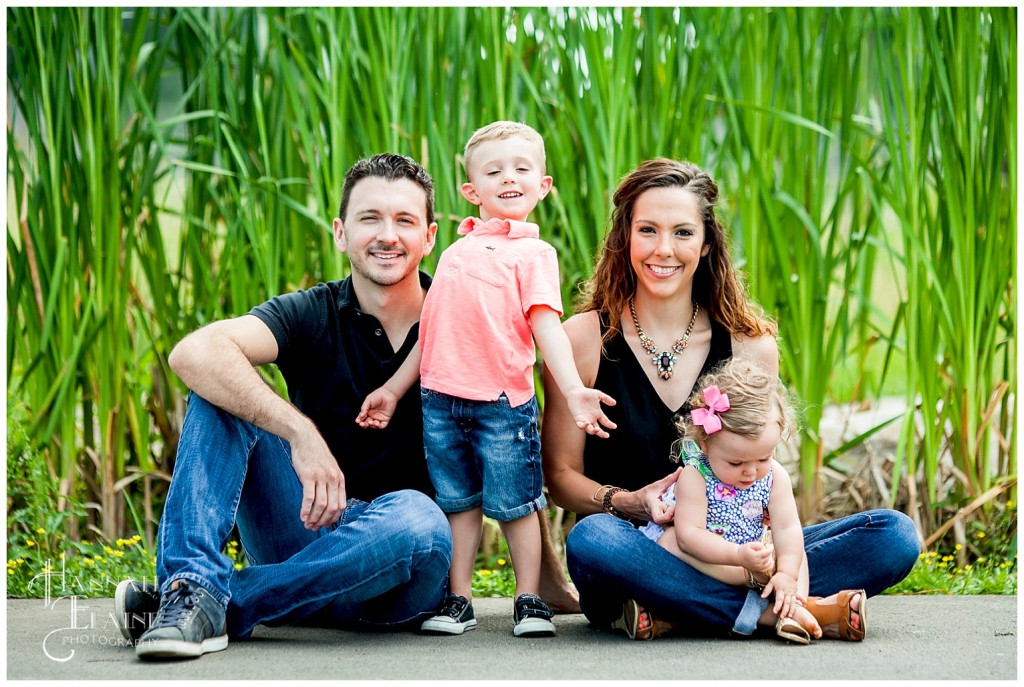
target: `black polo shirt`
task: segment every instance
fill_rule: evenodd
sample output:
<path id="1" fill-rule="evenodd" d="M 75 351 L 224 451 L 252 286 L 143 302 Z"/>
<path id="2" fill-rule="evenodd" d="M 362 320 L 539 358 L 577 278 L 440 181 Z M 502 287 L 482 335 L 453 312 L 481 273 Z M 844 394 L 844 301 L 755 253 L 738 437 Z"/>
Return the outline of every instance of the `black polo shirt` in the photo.
<path id="1" fill-rule="evenodd" d="M 435 495 L 426 468 L 422 436 L 422 416 L 418 385 L 414 385 L 401 400 L 386 429 L 362 429 L 354 422 L 365 396 L 388 380 L 410 353 L 418 338 L 418 323 L 414 325 L 397 353 L 392 350 L 388 337 L 377 318 L 361 311 L 350 279 L 319 284 L 311 288 L 273 298 L 249 311 L 268 326 L 277 340 L 279 351 L 276 363 L 286 382 L 291 402 L 317 425 L 344 473 L 348 497 L 368 501 L 390 491 L 412 487 L 431 496 Z M 420 281 L 428 289 L 432 278 L 421 270 Z"/>

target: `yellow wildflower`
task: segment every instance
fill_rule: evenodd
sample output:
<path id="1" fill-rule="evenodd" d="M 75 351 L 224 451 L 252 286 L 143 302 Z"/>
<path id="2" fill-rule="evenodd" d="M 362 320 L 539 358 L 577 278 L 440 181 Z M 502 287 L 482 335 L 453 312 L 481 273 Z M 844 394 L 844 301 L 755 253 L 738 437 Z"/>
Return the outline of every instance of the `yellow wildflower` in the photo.
<path id="1" fill-rule="evenodd" d="M 240 563 L 236 563 L 234 567 L 236 568 L 234 569 L 241 570 L 243 567 L 244 566 Z"/>
<path id="2" fill-rule="evenodd" d="M 94 559 L 98 562 L 105 562 L 105 560 L 102 556 L 96 555 Z"/>
<path id="3" fill-rule="evenodd" d="M 28 540 L 27 539 L 26 544 L 28 547 L 32 547 L 36 546 L 36 542 L 32 540 Z"/>
<path id="4" fill-rule="evenodd" d="M 85 564 L 92 564 L 94 563 L 93 559 L 89 557 L 86 557 L 82 559 Z"/>
<path id="5" fill-rule="evenodd" d="M 972 568 L 973 567 L 969 564 L 967 564 L 966 566 L 965 564 L 964 571 L 966 572 L 971 570 Z"/>
<path id="6" fill-rule="evenodd" d="M 980 539 L 984 538 L 986 535 L 984 531 L 979 531 L 976 535 L 977 538 Z"/>
<path id="7" fill-rule="evenodd" d="M 45 534 L 46 530 L 42 528 L 38 528 L 35 530 L 37 534 Z"/>
<path id="8" fill-rule="evenodd" d="M 983 556 L 979 557 L 977 560 L 978 564 L 979 563 L 985 562 L 986 558 Z"/>
<path id="9" fill-rule="evenodd" d="M 502 558 L 499 558 L 497 561 L 498 565 L 502 565 L 502 566 L 506 564 L 506 560 Z"/>
<path id="10" fill-rule="evenodd" d="M 955 550 L 958 551 L 962 550 L 962 548 L 963 548 L 961 544 L 956 544 L 955 546 Z"/>
<path id="11" fill-rule="evenodd" d="M 8 569 L 8 575 L 12 575 L 16 572 L 12 569 Z"/>
<path id="12" fill-rule="evenodd" d="M 947 562 L 944 561 L 940 561 L 937 565 L 938 567 L 943 568 L 947 567 Z"/>

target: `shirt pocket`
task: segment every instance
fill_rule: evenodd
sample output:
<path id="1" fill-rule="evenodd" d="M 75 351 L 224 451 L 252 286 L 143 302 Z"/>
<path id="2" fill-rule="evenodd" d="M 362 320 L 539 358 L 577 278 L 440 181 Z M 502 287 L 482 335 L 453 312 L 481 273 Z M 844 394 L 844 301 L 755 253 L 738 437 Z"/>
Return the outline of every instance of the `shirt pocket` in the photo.
<path id="1" fill-rule="evenodd" d="M 498 288 L 503 287 L 508 283 L 514 281 L 515 265 L 498 255 L 488 256 L 489 259 L 477 259 L 467 258 L 463 264 L 464 269 L 467 275 Z"/>

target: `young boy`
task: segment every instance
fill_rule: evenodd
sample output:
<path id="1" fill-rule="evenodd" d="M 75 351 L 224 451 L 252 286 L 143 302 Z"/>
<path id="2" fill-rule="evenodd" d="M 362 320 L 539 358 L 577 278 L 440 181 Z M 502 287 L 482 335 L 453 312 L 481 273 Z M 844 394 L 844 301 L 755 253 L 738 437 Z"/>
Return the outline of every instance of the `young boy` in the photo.
<path id="1" fill-rule="evenodd" d="M 468 180 L 461 188 L 462 196 L 480 208 L 480 218 L 466 218 L 457 230 L 463 237 L 443 252 L 424 304 L 419 329 L 420 360 L 414 353 L 387 383 L 367 397 L 357 421 L 363 426 L 382 427 L 388 423 L 399 397 L 420 378 L 426 460 L 439 507 L 447 514 L 453 534 L 453 555 L 449 576 L 450 592 L 436 615 L 422 623 L 422 631 L 457 635 L 476 627 L 472 606 L 471 580 L 482 529 L 482 514 L 499 521 L 508 544 L 516 577 L 514 636 L 553 636 L 552 612 L 537 595 L 541 560 L 541 532 L 535 512 L 547 506 L 542 487 L 536 399 L 533 386 L 534 338 L 580 429 L 605 438 L 614 426 L 599 405 L 616 403 L 610 396 L 583 386 L 575 367 L 570 343 L 559 321 L 562 313 L 557 257 L 553 247 L 540 239 L 538 226 L 524 221 L 551 189 L 552 178 L 546 175 L 543 139 L 527 124 L 497 121 L 476 131 L 466 145 L 464 159 Z"/>

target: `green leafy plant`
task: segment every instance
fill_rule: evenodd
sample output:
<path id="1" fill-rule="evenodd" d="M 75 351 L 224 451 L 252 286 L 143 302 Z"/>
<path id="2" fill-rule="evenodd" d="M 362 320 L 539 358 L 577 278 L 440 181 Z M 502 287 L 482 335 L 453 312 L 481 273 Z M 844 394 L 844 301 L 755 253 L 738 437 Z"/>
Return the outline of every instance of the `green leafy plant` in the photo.
<path id="1" fill-rule="evenodd" d="M 156 583 L 156 556 L 145 544 L 141 535 L 134 535 L 126 539 L 69 541 L 59 532 L 52 532 L 40 527 L 27 534 L 15 536 L 8 541 L 7 582 L 8 596 L 30 598 L 65 596 L 78 596 L 92 598 L 111 598 L 119 582 L 126 579 L 132 579 Z M 231 540 L 226 545 L 223 553 L 238 570 L 247 565 L 238 540 Z"/>
<path id="2" fill-rule="evenodd" d="M 515 575 L 511 564 L 511 560 L 505 540 L 501 537 L 499 549 L 496 553 L 482 553 L 477 556 L 472 582 L 472 588 L 474 596 L 483 597 L 513 597 L 515 592 Z"/>
<path id="3" fill-rule="evenodd" d="M 961 566 L 956 564 L 956 556 L 952 554 L 941 555 L 934 551 L 921 554 L 917 563 L 907 578 L 884 592 L 888 594 L 897 594 L 1010 595 L 1017 595 L 1017 561 L 1015 554 L 1012 559 L 991 559 L 982 557 Z"/>

